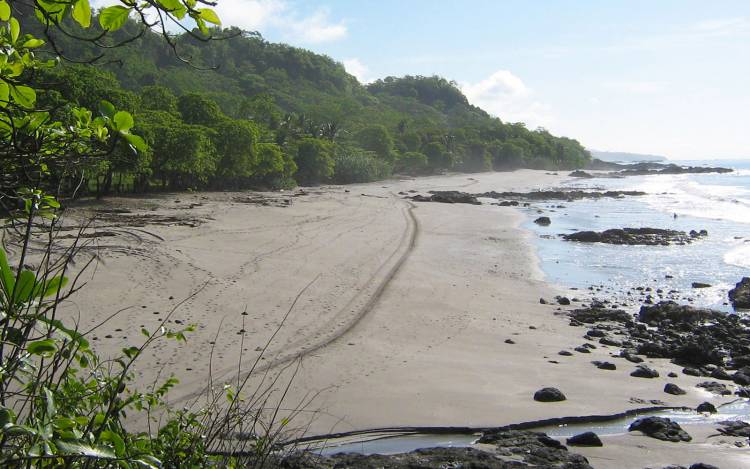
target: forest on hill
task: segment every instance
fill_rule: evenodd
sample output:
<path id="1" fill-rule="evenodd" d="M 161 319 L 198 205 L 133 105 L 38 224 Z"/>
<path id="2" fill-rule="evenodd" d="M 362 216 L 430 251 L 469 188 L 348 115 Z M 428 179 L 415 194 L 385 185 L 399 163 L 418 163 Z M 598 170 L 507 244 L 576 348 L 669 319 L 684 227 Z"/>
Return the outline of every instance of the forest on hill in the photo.
<path id="1" fill-rule="evenodd" d="M 74 34 L 47 30 L 59 54 L 69 60 L 34 77 L 40 103 L 54 110 L 55 117 L 64 121 L 69 107 L 78 106 L 96 111 L 104 100 L 134 115 L 133 133 L 143 138 L 149 149 L 134 153 L 123 140 L 108 154 L 89 159 L 86 164 L 51 171 L 48 183 L 70 192 L 102 194 L 160 189 L 282 188 L 302 184 L 366 182 L 384 178 L 394 173 L 418 175 L 450 170 L 469 172 L 525 167 L 541 169 L 578 168 L 590 160 L 590 154 L 576 140 L 554 136 L 543 129 L 530 130 L 521 123 L 506 123 L 469 103 L 455 82 L 436 76 L 388 77 L 364 86 L 331 58 L 298 48 L 266 41 L 258 34 L 232 28 L 211 30 L 216 40 L 204 41 L 188 33 L 174 36 L 170 44 L 157 32 L 142 29 L 137 21 L 129 17 L 118 31 L 98 41 L 80 41 L 79 37 L 97 37 L 98 20 L 86 31 L 69 19 L 66 28 Z M 46 32 L 31 14 L 21 18 L 23 29 L 39 36 Z"/>

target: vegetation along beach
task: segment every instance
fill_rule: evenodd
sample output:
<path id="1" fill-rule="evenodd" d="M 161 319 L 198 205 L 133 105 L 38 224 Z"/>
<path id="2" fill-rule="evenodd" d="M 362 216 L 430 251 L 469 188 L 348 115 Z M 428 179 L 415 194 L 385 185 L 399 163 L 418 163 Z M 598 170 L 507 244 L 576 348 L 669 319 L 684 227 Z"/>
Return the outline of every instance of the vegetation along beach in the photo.
<path id="1" fill-rule="evenodd" d="M 639 16 L 628 2 L 527 5 L 512 2 L 408 3 L 394 16 L 395 4 L 253 0 L 57 0 L 0 0 L 0 218 L 0 467 L 503 468 L 750 468 L 750 143 L 735 122 L 750 102 L 737 82 L 750 68 L 725 54 L 748 52 L 750 9 L 742 2 L 724 2 L 724 13 L 696 2 L 655 6 L 650 18 Z M 712 66 L 711 79 L 680 61 L 687 48 Z M 502 31 L 488 19 L 499 15 L 519 20 Z M 449 44 L 444 33 L 452 26 L 459 37 Z"/>

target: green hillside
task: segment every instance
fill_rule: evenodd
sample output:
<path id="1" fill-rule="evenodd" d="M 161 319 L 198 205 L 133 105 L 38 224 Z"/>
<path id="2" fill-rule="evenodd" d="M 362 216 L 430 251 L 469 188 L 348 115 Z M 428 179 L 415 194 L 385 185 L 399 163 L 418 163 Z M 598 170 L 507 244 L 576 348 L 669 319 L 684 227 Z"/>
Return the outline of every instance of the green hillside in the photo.
<path id="1" fill-rule="evenodd" d="M 220 40 L 202 41 L 187 33 L 174 38 L 172 47 L 159 34 L 148 30 L 138 38 L 115 48 L 105 48 L 133 36 L 141 28 L 132 19 L 118 32 L 108 36 L 98 45 L 62 33 L 50 34 L 51 43 L 70 61 L 39 76 L 37 87 L 50 90 L 43 95 L 44 102 L 61 110 L 68 103 L 96 109 L 103 98 L 132 113 L 136 121 L 135 132 L 145 138 L 151 150 L 136 156 L 125 147 L 115 149 L 110 157 L 93 161 L 85 175 L 87 188 L 98 193 L 165 188 L 277 187 L 328 182 L 344 183 L 377 180 L 393 173 L 426 174 L 447 170 L 472 171 L 526 167 L 551 169 L 581 167 L 591 156 L 576 140 L 554 136 L 543 130 L 529 130 L 521 123 L 505 123 L 470 104 L 455 83 L 440 77 L 389 77 L 364 86 L 346 72 L 343 66 L 327 56 L 282 44 L 270 43 L 258 35 L 234 28 L 212 31 Z M 80 30 L 71 22 L 68 30 L 89 38 L 96 32 Z M 42 35 L 39 23 L 30 20 L 23 27 Z"/>

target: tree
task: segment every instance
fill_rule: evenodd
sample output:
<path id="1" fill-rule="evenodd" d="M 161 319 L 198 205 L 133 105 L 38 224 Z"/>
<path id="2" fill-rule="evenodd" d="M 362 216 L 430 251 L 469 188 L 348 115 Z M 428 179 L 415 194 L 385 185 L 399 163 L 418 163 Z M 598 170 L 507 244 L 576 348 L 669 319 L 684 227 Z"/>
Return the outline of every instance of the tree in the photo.
<path id="1" fill-rule="evenodd" d="M 200 94 L 195 93 L 191 93 L 178 97 L 177 107 L 184 121 L 189 124 L 201 125 L 211 127 L 217 125 L 224 116 L 217 104 L 213 101 Z"/>
<path id="2" fill-rule="evenodd" d="M 225 180 L 235 181 L 252 176 L 257 164 L 257 160 L 254 150 L 259 137 L 259 132 L 256 126 L 251 121 L 233 120 L 226 118 L 214 127 L 212 135 L 213 144 L 218 156 L 218 162 L 216 176 Z"/>
<path id="3" fill-rule="evenodd" d="M 144 109 L 174 113 L 178 113 L 177 102 L 177 97 L 168 88 L 157 85 L 150 85 L 141 88 L 140 95 L 143 106 Z"/>
<path id="4" fill-rule="evenodd" d="M 450 154 L 446 150 L 443 144 L 439 142 L 428 142 L 422 149 L 428 160 L 429 166 L 434 169 L 446 169 L 451 167 L 453 162 Z"/>
<path id="5" fill-rule="evenodd" d="M 304 138 L 297 144 L 297 154 L 295 161 L 297 168 L 297 178 L 301 183 L 308 184 L 315 184 L 328 180 L 333 174 L 334 170 L 333 147 L 331 143 L 324 140 L 313 138 Z"/>
<path id="6" fill-rule="evenodd" d="M 356 140 L 362 149 L 373 152 L 379 157 L 387 161 L 392 162 L 395 157 L 393 149 L 394 143 L 387 129 L 382 125 L 370 125 L 359 131 L 356 135 Z"/>

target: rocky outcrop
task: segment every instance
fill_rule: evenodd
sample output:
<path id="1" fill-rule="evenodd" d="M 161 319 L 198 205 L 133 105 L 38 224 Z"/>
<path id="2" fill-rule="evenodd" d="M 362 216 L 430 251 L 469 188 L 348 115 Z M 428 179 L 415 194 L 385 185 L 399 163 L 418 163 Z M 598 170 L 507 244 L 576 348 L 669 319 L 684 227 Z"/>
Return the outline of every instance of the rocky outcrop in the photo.
<path id="1" fill-rule="evenodd" d="M 730 300 L 735 309 L 750 309 L 750 277 L 744 277 L 736 284 L 735 288 L 731 289 L 728 294 Z"/>
<path id="2" fill-rule="evenodd" d="M 583 178 L 588 179 L 593 178 L 595 177 L 591 174 L 581 170 L 576 170 L 570 173 L 569 172 L 569 177 Z"/>
<path id="3" fill-rule="evenodd" d="M 696 239 L 707 235 L 707 231 L 694 232 L 695 235 L 680 231 L 645 227 L 643 228 L 633 228 L 611 229 L 600 232 L 592 231 L 582 231 L 570 234 L 565 234 L 561 237 L 568 241 L 572 241 L 592 243 L 601 243 L 623 245 L 659 245 L 686 244 L 690 243 Z"/>
<path id="4" fill-rule="evenodd" d="M 430 191 L 430 196 L 417 195 L 410 197 L 412 200 L 420 202 L 434 202 L 454 204 L 458 203 L 463 204 L 481 205 L 481 202 L 477 200 L 475 196 L 459 191 Z"/>
<path id="5" fill-rule="evenodd" d="M 630 425 L 628 431 L 640 431 L 650 437 L 665 441 L 676 442 L 688 442 L 692 440 L 692 437 L 680 427 L 680 425 L 667 418 L 657 417 L 646 417 L 637 420 Z"/>
<path id="6" fill-rule="evenodd" d="M 480 437 L 477 443 L 494 445 L 498 454 L 507 458 L 516 460 L 520 459 L 526 464 L 542 467 L 590 468 L 587 460 L 582 456 L 569 452 L 563 444 L 543 433 L 538 432 L 513 430 L 509 431 L 488 432 Z M 460 467 L 471 467 L 462 465 Z M 458 467 L 454 465 L 449 467 Z"/>

